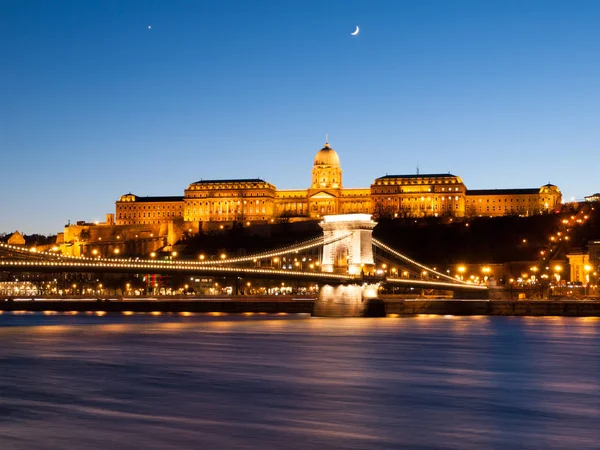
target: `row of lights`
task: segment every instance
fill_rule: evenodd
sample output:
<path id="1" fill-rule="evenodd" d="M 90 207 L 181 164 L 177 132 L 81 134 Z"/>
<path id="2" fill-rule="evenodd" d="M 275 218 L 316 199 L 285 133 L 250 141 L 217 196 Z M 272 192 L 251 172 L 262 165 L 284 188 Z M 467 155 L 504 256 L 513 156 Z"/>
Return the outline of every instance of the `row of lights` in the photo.
<path id="1" fill-rule="evenodd" d="M 277 250 L 243 257 L 239 257 L 227 259 L 222 254 L 220 264 L 225 264 L 255 261 L 261 259 L 269 259 L 291 253 L 296 253 L 323 245 L 327 245 L 342 239 L 349 237 L 353 233 L 348 233 L 343 235 L 327 239 L 320 237 L 306 241 L 306 244 L 297 244 Z M 201 265 L 207 265 L 215 262 L 213 261 L 204 261 L 204 255 L 200 255 Z"/>
<path id="2" fill-rule="evenodd" d="M 100 267 L 139 269 L 150 269 L 185 270 L 191 267 L 186 264 L 164 264 L 160 263 L 150 264 L 146 262 L 141 262 L 137 263 L 113 261 L 106 262 L 87 261 L 83 262 L 55 261 L 0 261 L 0 266 L 14 267 L 16 266 L 39 267 L 78 267 L 82 269 Z M 333 279 L 341 281 L 351 280 L 353 277 L 347 275 L 328 273 L 308 273 L 300 271 L 289 271 L 269 269 L 235 268 L 218 266 L 204 267 L 195 267 L 196 270 L 217 271 L 226 273 L 231 272 L 240 272 L 258 275 L 279 274 L 303 276 L 309 275 L 312 277 L 316 276 L 325 279 Z"/>
<path id="3" fill-rule="evenodd" d="M 188 317 L 194 315 L 198 315 L 202 314 L 217 317 L 229 315 L 225 312 L 218 312 L 196 313 L 185 311 L 175 313 L 171 312 L 166 313 L 161 311 L 142 312 L 126 311 L 121 311 L 121 315 L 130 316 L 137 314 L 140 315 L 145 315 L 149 314 L 155 316 L 159 316 L 165 314 L 172 315 L 176 314 L 181 316 Z M 62 311 L 62 312 L 51 310 L 44 310 L 41 314 L 48 315 L 76 315 L 80 314 L 91 315 L 104 316 L 108 313 L 102 310 L 98 311 Z M 8 312 L 14 315 L 36 314 L 34 311 L 20 310 L 15 310 L 13 311 L 7 311 Z M 243 315 L 267 315 L 270 313 L 264 312 L 242 312 Z M 287 315 L 287 313 L 277 313 L 277 315 Z M 0 315 L 4 313 L 5 311 L 0 310 Z"/>
<path id="4" fill-rule="evenodd" d="M 318 246 L 331 243 L 345 238 L 351 235 L 349 232 L 348 234 L 328 239 L 324 241 L 322 237 L 315 239 L 308 240 L 306 244 L 296 245 L 284 248 L 277 251 L 243 257 L 227 259 L 225 254 L 220 255 L 220 264 L 234 263 L 252 261 L 256 262 L 260 259 L 266 259 L 275 258 L 274 261 L 278 262 L 278 256 L 287 254 L 291 250 L 297 253 Z M 214 261 L 205 261 L 205 255 L 201 254 L 199 257 L 200 261 L 177 261 L 178 265 L 196 266 L 200 265 L 204 266 L 214 264 Z M 91 260 L 99 262 L 106 261 L 112 266 L 114 262 L 121 263 L 130 261 L 126 259 L 117 260 L 104 258 L 96 258 L 76 257 L 70 256 L 68 258 L 86 261 Z M 7 246 L 10 248 L 22 252 L 22 248 Z M 175 264 L 173 261 L 164 261 L 158 264 L 166 263 Z M 95 256 L 99 253 L 95 248 L 92 252 Z M 177 252 L 173 251 L 171 256 L 176 258 Z M 116 254 L 120 253 L 117 247 L 113 252 Z M 150 256 L 153 258 L 157 255 L 153 251 Z M 48 254 L 49 256 L 56 257 L 54 254 Z M 154 261 L 145 263 L 156 264 Z M 159 265 L 162 269 L 166 267 Z"/>
<path id="5" fill-rule="evenodd" d="M 453 282 L 435 281 L 424 280 L 420 280 L 419 283 L 421 284 L 435 286 L 439 286 L 456 287 L 457 283 Z M 461 286 L 461 288 L 480 290 L 486 290 L 487 286 L 483 285 L 468 283 L 464 283 L 464 286 Z M 415 282 L 412 280 L 401 278 L 388 278 L 387 281 L 400 284 L 410 284 Z"/>

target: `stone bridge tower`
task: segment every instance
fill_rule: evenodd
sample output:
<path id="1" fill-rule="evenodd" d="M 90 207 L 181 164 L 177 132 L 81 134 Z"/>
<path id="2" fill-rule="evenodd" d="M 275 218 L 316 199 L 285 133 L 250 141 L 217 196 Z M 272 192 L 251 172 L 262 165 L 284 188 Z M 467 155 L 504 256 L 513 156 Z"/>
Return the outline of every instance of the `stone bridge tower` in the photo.
<path id="1" fill-rule="evenodd" d="M 343 215 L 336 215 L 324 216 L 324 220 L 319 224 L 323 229 L 325 241 L 337 238 L 341 239 L 324 245 L 321 264 L 322 270 L 326 272 L 346 273 L 356 275 L 372 272 L 374 268 L 374 261 L 372 247 L 372 230 L 376 224 L 369 214 L 347 214 Z"/>

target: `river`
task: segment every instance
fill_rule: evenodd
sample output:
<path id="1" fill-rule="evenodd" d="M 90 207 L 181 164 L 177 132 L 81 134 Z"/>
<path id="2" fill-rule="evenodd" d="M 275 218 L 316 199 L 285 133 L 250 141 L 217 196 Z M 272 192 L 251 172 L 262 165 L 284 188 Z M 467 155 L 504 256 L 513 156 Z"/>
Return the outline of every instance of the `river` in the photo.
<path id="1" fill-rule="evenodd" d="M 293 315 L 213 316 L 77 315 L 0 314 L 0 449 L 29 449 L 400 449 L 585 449 L 600 448 L 600 320 L 590 318 L 414 317 L 366 319 L 332 319 Z"/>

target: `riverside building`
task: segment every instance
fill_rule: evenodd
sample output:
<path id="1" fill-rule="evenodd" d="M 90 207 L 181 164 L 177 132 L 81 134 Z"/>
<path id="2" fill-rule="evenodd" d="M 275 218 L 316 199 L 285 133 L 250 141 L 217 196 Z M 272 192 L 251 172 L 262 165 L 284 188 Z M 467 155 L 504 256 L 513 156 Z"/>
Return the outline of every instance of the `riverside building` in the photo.
<path id="1" fill-rule="evenodd" d="M 218 224 L 238 222 L 265 223 L 283 218 L 294 219 L 318 219 L 325 215 L 353 213 L 367 213 L 379 217 L 404 217 L 449 216 L 458 217 L 516 215 L 534 215 L 555 209 L 561 202 L 561 193 L 557 186 L 548 184 L 539 188 L 511 189 L 468 190 L 461 178 L 451 174 L 386 175 L 375 179 L 369 188 L 347 188 L 343 186 L 341 165 L 337 152 L 327 144 L 317 152 L 314 160 L 311 185 L 306 189 L 279 190 L 273 184 L 261 179 L 202 180 L 191 183 L 184 191 L 184 196 L 162 197 L 142 197 L 130 193 L 122 196 L 116 203 L 116 225 L 157 225 L 176 220 L 182 221 L 195 230 Z"/>

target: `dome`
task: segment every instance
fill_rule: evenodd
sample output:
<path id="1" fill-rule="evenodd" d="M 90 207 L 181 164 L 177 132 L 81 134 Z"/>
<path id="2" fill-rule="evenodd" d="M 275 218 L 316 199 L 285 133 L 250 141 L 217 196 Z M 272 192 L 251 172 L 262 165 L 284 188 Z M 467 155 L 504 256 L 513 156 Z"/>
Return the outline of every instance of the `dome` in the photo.
<path id="1" fill-rule="evenodd" d="M 335 150 L 330 147 L 327 142 L 322 149 L 318 151 L 315 157 L 314 164 L 315 166 L 319 165 L 323 165 L 334 166 L 339 167 L 340 165 L 339 157 Z"/>

